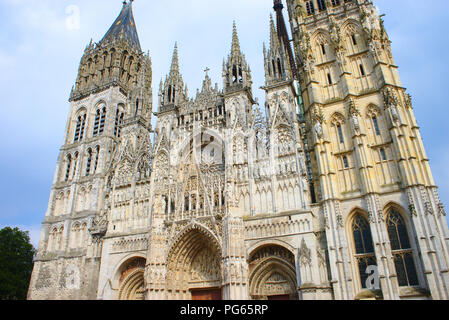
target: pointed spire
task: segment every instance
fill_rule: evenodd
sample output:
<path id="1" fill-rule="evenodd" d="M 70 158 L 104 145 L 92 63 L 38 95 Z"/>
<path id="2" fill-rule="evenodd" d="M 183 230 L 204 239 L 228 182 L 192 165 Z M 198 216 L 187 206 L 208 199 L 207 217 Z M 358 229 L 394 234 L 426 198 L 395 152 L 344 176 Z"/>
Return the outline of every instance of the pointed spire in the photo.
<path id="1" fill-rule="evenodd" d="M 270 50 L 276 49 L 280 47 L 280 43 L 276 28 L 272 14 L 270 14 Z"/>
<path id="2" fill-rule="evenodd" d="M 163 91 L 163 80 L 162 77 L 160 82 L 159 89 L 159 94 L 161 95 Z"/>
<path id="3" fill-rule="evenodd" d="M 235 90 L 246 90 L 251 88 L 252 84 L 250 70 L 246 61 L 245 57 L 241 51 L 240 44 L 238 36 L 237 29 L 235 21 L 234 20 L 233 27 L 232 44 L 231 53 L 228 57 L 226 61 L 223 65 L 223 77 L 224 91 Z"/>
<path id="4" fill-rule="evenodd" d="M 296 64 L 292 49 L 290 44 L 289 37 L 282 11 L 284 7 L 281 0 L 274 0 L 274 5 L 273 9 L 274 9 L 276 13 L 277 25 L 277 31 L 279 42 L 283 44 L 285 52 L 286 52 L 289 58 L 290 69 L 292 73 L 293 78 L 297 80 L 298 74 Z"/>
<path id="5" fill-rule="evenodd" d="M 179 69 L 180 71 L 179 65 L 178 48 L 177 41 L 175 44 L 172 61 L 170 72 L 170 74 L 179 74 Z"/>
<path id="6" fill-rule="evenodd" d="M 123 3 L 123 7 L 119 15 L 110 28 L 106 34 L 100 42 L 100 44 L 110 42 L 117 40 L 121 36 L 129 42 L 131 46 L 141 51 L 141 48 L 133 15 L 132 6 L 132 0 L 128 2 L 124 1 Z"/>
<path id="7" fill-rule="evenodd" d="M 231 50 L 232 56 L 236 56 L 241 54 L 239 38 L 238 36 L 237 29 L 235 21 L 233 23 L 233 29 L 232 44 L 232 48 Z"/>

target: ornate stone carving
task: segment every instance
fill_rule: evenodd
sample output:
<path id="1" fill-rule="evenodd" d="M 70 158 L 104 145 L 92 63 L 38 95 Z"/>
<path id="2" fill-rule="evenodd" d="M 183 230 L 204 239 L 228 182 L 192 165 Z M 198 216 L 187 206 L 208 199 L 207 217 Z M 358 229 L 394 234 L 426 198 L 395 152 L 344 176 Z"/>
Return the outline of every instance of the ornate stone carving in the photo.
<path id="1" fill-rule="evenodd" d="M 446 216 L 446 213 L 444 205 L 442 203 L 438 203 L 438 211 L 439 215 Z"/>
<path id="2" fill-rule="evenodd" d="M 300 258 L 301 264 L 306 264 L 310 265 L 311 263 L 311 250 L 308 248 L 306 243 L 304 239 L 303 239 L 301 243 L 301 246 L 299 250 L 298 254 Z"/>

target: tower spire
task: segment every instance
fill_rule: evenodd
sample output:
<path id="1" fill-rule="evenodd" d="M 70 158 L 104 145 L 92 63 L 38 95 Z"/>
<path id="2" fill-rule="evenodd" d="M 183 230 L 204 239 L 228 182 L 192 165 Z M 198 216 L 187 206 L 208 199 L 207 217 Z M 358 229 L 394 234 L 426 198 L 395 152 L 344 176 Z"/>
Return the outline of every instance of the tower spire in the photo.
<path id="1" fill-rule="evenodd" d="M 277 32 L 279 38 L 282 42 L 289 57 L 290 66 L 292 73 L 293 78 L 296 79 L 298 74 L 294 56 L 290 43 L 288 33 L 282 11 L 284 7 L 281 0 L 274 0 L 274 5 L 273 9 L 275 10 L 277 19 Z"/>
<path id="2" fill-rule="evenodd" d="M 228 56 L 227 60 L 223 65 L 223 76 L 224 88 L 225 92 L 233 91 L 237 90 L 250 90 L 252 86 L 251 73 L 250 69 L 247 63 L 244 55 L 241 51 L 240 43 L 239 39 L 236 24 L 234 20 L 233 24 L 232 43 L 231 52 Z"/>
<path id="3" fill-rule="evenodd" d="M 233 25 L 233 31 L 232 42 L 232 46 L 231 53 L 232 51 L 232 56 L 237 56 L 241 54 L 240 44 L 237 30 L 236 23 L 234 20 Z"/>
<path id="4" fill-rule="evenodd" d="M 280 46 L 280 43 L 279 38 L 277 33 L 275 24 L 273 18 L 272 14 L 270 14 L 270 48 L 276 48 Z"/>
<path id="5" fill-rule="evenodd" d="M 290 65 L 289 67 L 288 59 L 285 48 L 282 43 L 278 36 L 273 18 L 273 17 L 270 13 L 270 42 L 269 49 L 267 50 L 264 43 L 265 74 L 266 84 L 268 85 L 272 85 L 275 83 L 282 83 L 286 80 L 291 78 Z"/>
<path id="6" fill-rule="evenodd" d="M 178 47 L 178 45 L 176 41 L 173 54 L 171 67 L 170 72 L 170 74 L 179 74 L 179 69 L 180 71 L 179 64 Z"/>
<path id="7" fill-rule="evenodd" d="M 119 15 L 112 25 L 103 38 L 100 42 L 100 44 L 108 43 L 109 42 L 113 42 L 123 36 L 127 42 L 128 41 L 131 46 L 141 52 L 141 48 L 139 39 L 133 14 L 132 6 L 133 0 L 131 0 L 128 2 L 125 0 L 121 11 Z"/>
<path id="8" fill-rule="evenodd" d="M 168 75 L 166 78 L 164 84 L 160 87 L 162 88 L 160 93 L 162 97 L 159 106 L 159 112 L 166 112 L 171 110 L 181 102 L 186 100 L 186 96 L 187 88 L 184 87 L 184 84 L 180 70 L 179 63 L 178 45 L 176 41 L 174 48 L 170 70 Z"/>

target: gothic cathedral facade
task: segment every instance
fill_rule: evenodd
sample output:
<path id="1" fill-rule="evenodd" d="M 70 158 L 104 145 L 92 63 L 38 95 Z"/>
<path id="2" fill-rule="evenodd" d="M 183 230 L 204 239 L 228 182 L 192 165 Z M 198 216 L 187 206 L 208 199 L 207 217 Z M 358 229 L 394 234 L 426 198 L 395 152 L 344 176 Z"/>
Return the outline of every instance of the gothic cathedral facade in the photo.
<path id="1" fill-rule="evenodd" d="M 411 97 L 402 86 L 392 54 L 389 39 L 381 18 L 371 0 L 286 0 L 292 36 L 287 33 L 281 0 L 274 0 L 276 19 L 271 18 L 269 24 L 269 45 L 264 48 L 266 102 L 262 109 L 252 93 L 251 70 L 241 49 L 236 24 L 233 28 L 231 51 L 223 63 L 223 87 L 213 86 L 207 71 L 201 88 L 192 99 L 182 77 L 176 44 L 168 76 L 159 85 L 158 104 L 153 114 L 152 64 L 149 54 L 142 52 L 132 11 L 132 1 L 125 2 L 119 16 L 100 42 L 88 44 L 81 60 L 77 79 L 70 95 L 70 109 L 63 146 L 60 151 L 29 290 L 29 299 L 82 299 L 86 300 L 239 299 L 351 300 L 356 299 L 449 299 L 449 235 L 444 207 L 439 198 L 414 114 Z M 153 115 L 157 117 L 157 127 L 152 126 Z"/>

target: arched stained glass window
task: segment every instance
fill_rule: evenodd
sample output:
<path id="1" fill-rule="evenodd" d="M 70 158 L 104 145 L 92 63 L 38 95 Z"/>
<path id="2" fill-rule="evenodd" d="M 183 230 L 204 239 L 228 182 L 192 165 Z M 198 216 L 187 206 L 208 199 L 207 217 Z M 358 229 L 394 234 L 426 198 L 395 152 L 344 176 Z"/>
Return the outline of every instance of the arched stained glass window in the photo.
<path id="1" fill-rule="evenodd" d="M 339 139 L 340 143 L 344 143 L 344 138 L 342 129 L 341 124 L 337 124 L 337 126 L 336 126 Z"/>
<path id="2" fill-rule="evenodd" d="M 344 164 L 344 168 L 347 169 L 349 168 L 349 162 L 347 156 L 344 156 L 343 159 Z"/>
<path id="3" fill-rule="evenodd" d="M 373 117 L 372 118 L 372 119 L 376 135 L 379 136 L 381 135 L 379 125 L 378 120 L 376 116 L 375 116 Z"/>
<path id="4" fill-rule="evenodd" d="M 366 289 L 367 287 L 366 282 L 368 278 L 369 274 L 366 273 L 367 268 L 370 266 L 377 265 L 372 238 L 370 227 L 366 219 L 364 219 L 359 213 L 354 219 L 352 225 L 352 230 L 355 249 L 355 258 L 359 271 L 361 283 L 362 288 Z"/>
<path id="5" fill-rule="evenodd" d="M 394 261 L 399 284 L 401 286 L 415 286 L 419 285 L 413 254 L 413 249 L 412 249 L 405 222 L 402 216 L 393 208 L 389 213 L 386 222 Z"/>
<path id="6" fill-rule="evenodd" d="M 387 161 L 387 156 L 384 148 L 381 148 L 380 150 L 381 160 L 383 161 Z"/>

